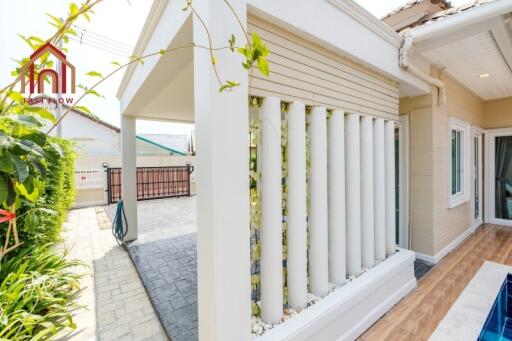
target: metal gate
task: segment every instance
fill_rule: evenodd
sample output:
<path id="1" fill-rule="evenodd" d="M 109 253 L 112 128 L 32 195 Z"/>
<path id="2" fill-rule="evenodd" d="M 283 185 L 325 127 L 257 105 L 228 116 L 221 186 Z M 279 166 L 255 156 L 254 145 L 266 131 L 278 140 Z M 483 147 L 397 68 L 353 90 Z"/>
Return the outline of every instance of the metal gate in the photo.
<path id="1" fill-rule="evenodd" d="M 136 171 L 137 187 L 137 200 L 144 200 L 173 197 L 190 196 L 190 176 L 194 168 L 190 165 L 184 166 L 154 167 L 137 167 Z M 121 199 L 122 193 L 122 168 L 107 168 L 107 180 L 108 204 L 115 203 Z"/>

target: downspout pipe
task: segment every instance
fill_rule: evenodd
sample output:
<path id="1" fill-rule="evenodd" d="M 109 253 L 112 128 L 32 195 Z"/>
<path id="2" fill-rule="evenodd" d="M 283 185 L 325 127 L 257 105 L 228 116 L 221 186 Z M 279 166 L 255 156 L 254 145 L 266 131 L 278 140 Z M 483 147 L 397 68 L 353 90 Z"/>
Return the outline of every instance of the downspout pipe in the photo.
<path id="1" fill-rule="evenodd" d="M 400 50 L 400 66 L 405 70 L 424 81 L 438 89 L 438 104 L 440 105 L 446 103 L 446 87 L 444 83 L 440 80 L 428 74 L 412 64 L 409 59 L 409 52 L 413 46 L 413 42 L 414 38 L 409 28 L 404 33 L 404 41 L 402 46 Z"/>

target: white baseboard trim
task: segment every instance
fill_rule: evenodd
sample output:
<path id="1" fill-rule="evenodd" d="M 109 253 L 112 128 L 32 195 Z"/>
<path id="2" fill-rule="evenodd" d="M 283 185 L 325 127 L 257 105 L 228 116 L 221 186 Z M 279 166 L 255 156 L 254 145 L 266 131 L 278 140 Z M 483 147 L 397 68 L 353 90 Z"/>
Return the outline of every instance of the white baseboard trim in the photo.
<path id="1" fill-rule="evenodd" d="M 435 263 L 435 257 L 430 255 L 424 254 L 419 252 L 415 252 L 416 256 L 416 260 L 417 259 L 433 264 Z"/>
<path id="2" fill-rule="evenodd" d="M 474 223 L 450 243 L 434 256 L 416 252 L 416 258 L 430 263 L 435 264 L 439 263 L 446 255 L 452 251 L 459 245 L 481 225 L 481 221 L 479 224 Z"/>
<path id="3" fill-rule="evenodd" d="M 337 289 L 314 305 L 304 310 L 284 323 L 272 329 L 263 335 L 254 339 L 254 341 L 266 341 L 285 340 L 289 341 L 320 340 L 330 341 L 339 340 L 355 340 L 401 299 L 416 287 L 416 280 L 414 276 L 414 252 L 406 250 L 401 250 L 392 256 L 344 286 Z"/>

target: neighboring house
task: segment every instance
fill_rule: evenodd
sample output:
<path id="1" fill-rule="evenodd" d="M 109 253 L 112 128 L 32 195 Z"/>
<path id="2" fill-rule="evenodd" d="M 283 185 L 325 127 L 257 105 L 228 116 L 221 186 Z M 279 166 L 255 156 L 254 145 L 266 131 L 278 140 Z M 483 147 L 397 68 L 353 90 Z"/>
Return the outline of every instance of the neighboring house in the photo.
<path id="1" fill-rule="evenodd" d="M 183 156 L 189 154 L 189 137 L 185 135 L 157 134 L 139 134 L 136 136 L 137 140 L 137 155 L 172 155 Z"/>
<path id="2" fill-rule="evenodd" d="M 512 2 L 508 0 L 478 1 L 451 10 L 445 1 L 413 1 L 384 19 L 400 31 L 400 35 L 351 0 L 281 1 L 234 0 L 230 2 L 248 33 L 257 32 L 272 51 L 269 58 L 271 73 L 269 79 L 255 71 L 250 81 L 238 55 L 226 50 L 215 51 L 220 77 L 241 82 L 232 92 L 221 92 L 208 49 L 183 49 L 148 60 L 144 65 L 130 64 L 118 92 L 121 105 L 124 199 L 130 229 L 127 239 L 137 239 L 136 178 L 135 120 L 157 118 L 195 123 L 198 165 L 197 215 L 198 227 L 198 311 L 200 340 L 251 340 L 251 262 L 257 257 L 261 282 L 261 315 L 266 324 L 279 324 L 257 340 L 354 340 L 416 286 L 413 264 L 416 257 L 436 263 L 484 222 L 512 225 L 506 209 L 512 195 L 505 181 L 512 162 Z M 180 2 L 155 0 L 134 52 L 140 56 L 191 42 L 208 47 L 209 40 L 200 21 L 189 11 L 182 11 Z M 241 45 L 246 39 L 229 8 L 221 1 L 194 2 L 196 16 L 200 14 L 213 36 L 214 46 L 222 46 L 232 33 Z M 261 212 L 250 211 L 249 175 L 249 128 L 253 121 L 260 121 L 261 136 L 258 164 Z M 260 251 L 251 253 L 249 227 L 255 214 L 260 223 Z M 282 324 L 285 275 L 288 306 L 303 311 Z M 249 109 L 247 96 L 262 97 L 262 107 Z M 287 143 L 286 173 L 283 169 L 281 143 Z M 306 310 L 308 293 L 322 298 Z M 287 138 L 282 139 L 280 125 L 287 125 Z M 286 178 L 287 193 L 282 193 L 282 173 Z M 329 295 L 329 282 L 340 287 Z M 286 241 L 283 240 L 282 223 L 286 220 Z M 286 202 L 286 216 L 283 220 L 282 201 Z M 285 253 L 286 271 L 282 270 Z"/>
<path id="3" fill-rule="evenodd" d="M 77 155 L 75 162 L 75 185 L 77 190 L 74 207 L 81 207 L 105 204 L 107 200 L 105 191 L 107 184 L 104 166 L 113 167 L 121 167 L 120 152 L 120 132 L 119 128 L 92 115 L 77 109 L 72 109 L 61 122 L 60 127 L 52 132 L 53 136 L 59 135 L 75 142 Z M 143 167 L 185 166 L 187 163 L 194 164 L 193 157 L 188 154 L 188 139 L 187 135 L 145 134 L 135 136 L 137 149 L 138 165 Z M 43 101 L 42 105 L 56 114 L 56 105 Z M 64 105 L 62 111 L 66 111 L 69 107 Z M 192 193 L 196 184 L 192 183 Z M 194 183 L 194 177 L 190 178 Z"/>

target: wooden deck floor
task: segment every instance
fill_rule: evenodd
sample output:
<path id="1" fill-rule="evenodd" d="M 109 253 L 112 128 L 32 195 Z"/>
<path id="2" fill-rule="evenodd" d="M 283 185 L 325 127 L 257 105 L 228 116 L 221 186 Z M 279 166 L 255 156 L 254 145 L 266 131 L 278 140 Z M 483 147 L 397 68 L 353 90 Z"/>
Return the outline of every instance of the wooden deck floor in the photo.
<path id="1" fill-rule="evenodd" d="M 493 225 L 482 225 L 474 234 L 469 237 L 456 249 L 448 255 L 426 275 L 418 281 L 418 287 L 378 321 L 361 336 L 360 340 L 368 341 L 383 340 L 427 340 L 462 291 L 480 267 L 486 260 L 504 264 L 512 265 L 512 228 Z"/>

